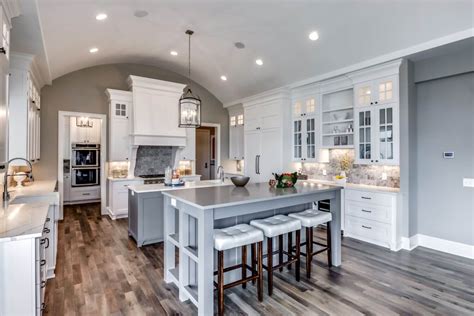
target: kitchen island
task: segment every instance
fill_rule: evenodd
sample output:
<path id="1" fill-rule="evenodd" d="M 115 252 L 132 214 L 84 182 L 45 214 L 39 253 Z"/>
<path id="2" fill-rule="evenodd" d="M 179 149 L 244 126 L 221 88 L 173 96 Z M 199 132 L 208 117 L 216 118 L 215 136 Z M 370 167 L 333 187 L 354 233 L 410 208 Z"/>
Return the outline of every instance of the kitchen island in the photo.
<path id="1" fill-rule="evenodd" d="M 179 297 L 181 301 L 189 300 L 197 306 L 199 315 L 214 315 L 214 252 L 213 229 L 242 223 L 246 223 L 255 218 L 263 218 L 278 214 L 286 214 L 303 210 L 312 206 L 313 202 L 330 199 L 332 218 L 331 224 L 332 264 L 338 267 L 341 263 L 341 187 L 320 184 L 300 183 L 296 187 L 283 189 L 270 188 L 266 183 L 255 183 L 242 188 L 231 186 L 226 186 L 167 191 L 163 192 L 164 200 L 164 278 L 167 283 L 175 283 L 179 290 Z M 235 251 L 225 258 L 227 262 L 236 262 L 239 253 Z M 179 264 L 176 263 L 176 247 L 179 251 Z"/>

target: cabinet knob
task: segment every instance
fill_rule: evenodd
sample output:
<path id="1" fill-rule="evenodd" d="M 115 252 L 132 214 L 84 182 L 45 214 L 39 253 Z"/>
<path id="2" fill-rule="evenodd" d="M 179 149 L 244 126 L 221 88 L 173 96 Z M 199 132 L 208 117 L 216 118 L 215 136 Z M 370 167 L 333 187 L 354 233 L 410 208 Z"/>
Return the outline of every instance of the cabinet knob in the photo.
<path id="1" fill-rule="evenodd" d="M 373 160 L 370 161 L 373 162 Z"/>
<path id="2" fill-rule="evenodd" d="M 371 105 L 373 105 L 373 102 L 370 102 Z"/>
<path id="3" fill-rule="evenodd" d="M 6 51 L 4 47 L 0 47 L 0 53 L 2 53 L 6 55 Z"/>
<path id="4" fill-rule="evenodd" d="M 375 104 L 378 104 L 377 100 L 376 102 L 375 100 Z"/>

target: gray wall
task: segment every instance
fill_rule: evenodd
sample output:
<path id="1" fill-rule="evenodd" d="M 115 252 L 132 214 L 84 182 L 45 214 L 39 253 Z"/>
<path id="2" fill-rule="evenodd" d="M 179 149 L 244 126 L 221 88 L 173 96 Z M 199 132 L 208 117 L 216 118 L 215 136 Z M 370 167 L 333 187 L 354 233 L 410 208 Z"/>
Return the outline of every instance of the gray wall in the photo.
<path id="1" fill-rule="evenodd" d="M 187 83 L 187 79 L 178 74 L 151 66 L 135 64 L 111 64 L 92 67 L 70 73 L 54 80 L 51 86 L 45 86 L 41 91 L 42 104 L 41 113 L 41 162 L 35 165 L 35 175 L 37 179 L 57 179 L 57 171 L 58 111 L 70 111 L 107 114 L 108 110 L 107 98 L 104 92 L 106 88 L 128 90 L 126 79 L 129 75 L 134 75 L 182 83 Z M 202 119 L 205 123 L 221 123 L 221 161 L 228 171 L 235 165 L 228 160 L 228 114 L 220 101 L 204 88 L 192 82 L 191 87 L 194 93 L 198 94 L 202 100 Z"/>
<path id="2" fill-rule="evenodd" d="M 416 108 L 417 114 L 416 121 L 417 125 L 416 132 L 417 150 L 417 162 L 416 166 L 417 184 L 410 196 L 416 195 L 417 213 L 416 231 L 411 234 L 417 233 L 472 245 L 474 245 L 474 188 L 463 187 L 462 177 L 474 178 L 474 72 L 447 77 L 416 84 Z M 443 159 L 442 155 L 443 151 L 455 151 L 455 159 Z M 433 62 L 432 67 L 436 68 L 437 64 Z"/>

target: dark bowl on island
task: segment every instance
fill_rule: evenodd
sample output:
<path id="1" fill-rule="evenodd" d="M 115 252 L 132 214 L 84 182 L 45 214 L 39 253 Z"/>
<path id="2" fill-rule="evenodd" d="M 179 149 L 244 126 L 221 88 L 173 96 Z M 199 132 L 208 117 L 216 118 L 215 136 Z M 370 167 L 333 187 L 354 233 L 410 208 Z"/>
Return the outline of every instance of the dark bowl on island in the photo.
<path id="1" fill-rule="evenodd" d="M 243 176 L 235 176 L 230 178 L 233 184 L 238 187 L 243 187 L 249 182 L 250 178 L 251 177 Z"/>

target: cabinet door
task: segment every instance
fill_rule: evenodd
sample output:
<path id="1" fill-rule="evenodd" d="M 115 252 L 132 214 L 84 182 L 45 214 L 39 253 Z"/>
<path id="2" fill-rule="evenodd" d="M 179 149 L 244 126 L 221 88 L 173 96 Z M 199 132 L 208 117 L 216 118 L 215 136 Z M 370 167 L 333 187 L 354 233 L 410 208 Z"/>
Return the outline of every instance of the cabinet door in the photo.
<path id="1" fill-rule="evenodd" d="M 373 132 L 372 127 L 373 114 L 372 109 L 366 108 L 362 110 L 356 111 L 355 134 L 355 145 L 356 155 L 355 159 L 356 163 L 363 164 L 367 164 L 371 162 L 374 158 L 373 147 L 373 140 L 372 136 Z"/>
<path id="2" fill-rule="evenodd" d="M 244 167 L 245 169 L 245 175 L 250 177 L 250 181 L 254 182 L 259 182 L 259 178 L 257 168 L 257 163 L 260 153 L 260 131 L 245 131 L 245 155 L 246 159 Z"/>
<path id="3" fill-rule="evenodd" d="M 302 119 L 298 119 L 293 121 L 293 159 L 297 161 L 299 161 L 303 160 L 303 121 Z"/>
<path id="4" fill-rule="evenodd" d="M 70 137 L 71 129 L 70 120 L 64 120 L 65 124 L 64 125 L 64 132 L 63 155 L 63 159 L 70 159 L 71 155 L 71 141 Z"/>
<path id="5" fill-rule="evenodd" d="M 373 104 L 373 96 L 374 92 L 373 83 L 372 81 L 362 83 L 354 85 L 354 104 L 356 107 L 360 107 L 367 106 Z"/>
<path id="6" fill-rule="evenodd" d="M 129 123 L 128 119 L 120 119 L 112 118 L 110 121 L 110 132 L 109 156 L 108 161 L 129 161 Z"/>
<path id="7" fill-rule="evenodd" d="M 265 130 L 261 131 L 260 144 L 260 156 L 257 171 L 258 169 L 259 174 L 260 182 L 265 182 L 275 177 L 271 174 L 276 172 L 279 173 L 281 172 L 281 155 L 282 157 L 281 148 L 282 150 L 281 141 L 281 129 L 273 129 L 271 130 Z"/>
<path id="8" fill-rule="evenodd" d="M 298 117 L 302 116 L 303 112 L 303 110 L 301 101 L 298 100 L 294 102 L 292 108 L 292 113 L 293 117 Z"/>
<path id="9" fill-rule="evenodd" d="M 196 160 L 196 129 L 192 128 L 186 128 L 186 145 L 184 148 L 180 149 L 179 156 L 179 160 Z"/>
<path id="10" fill-rule="evenodd" d="M 86 139 L 87 143 L 96 144 L 100 144 L 101 142 L 101 120 L 99 119 L 92 119 L 93 125 L 93 126 L 89 128 L 85 128 L 86 134 Z"/>
<path id="11" fill-rule="evenodd" d="M 250 106 L 252 107 L 247 107 L 244 109 L 245 121 L 246 119 L 245 126 L 245 131 L 249 131 L 256 130 L 261 126 L 261 110 L 256 106 Z"/>
<path id="12" fill-rule="evenodd" d="M 377 150 L 375 162 L 385 164 L 398 164 L 399 160 L 399 154 L 398 150 L 399 146 L 398 115 L 398 107 L 393 105 L 387 105 L 376 109 L 375 111 L 377 118 L 376 138 Z"/>
<path id="13" fill-rule="evenodd" d="M 315 161 L 316 159 L 316 141 L 317 137 L 316 124 L 316 118 L 314 117 L 308 117 L 306 118 L 305 119 L 305 133 L 306 131 L 305 140 L 305 145 L 304 160 L 307 161 Z"/>
<path id="14" fill-rule="evenodd" d="M 308 98 L 307 98 L 305 102 L 305 109 L 304 113 L 307 115 L 315 115 L 317 110 L 316 105 L 316 99 L 312 97 Z"/>
<path id="15" fill-rule="evenodd" d="M 237 159 L 244 159 L 245 156 L 244 151 L 244 126 L 237 126 L 236 129 L 236 140 L 237 148 L 236 155 Z"/>
<path id="16" fill-rule="evenodd" d="M 238 131 L 236 126 L 231 126 L 229 129 L 229 159 L 233 160 L 237 160 L 238 158 L 238 145 L 239 147 L 238 140 Z"/>
<path id="17" fill-rule="evenodd" d="M 129 104 L 126 102 L 113 102 L 111 114 L 112 117 L 118 119 L 128 119 L 129 113 Z"/>
<path id="18" fill-rule="evenodd" d="M 379 79 L 375 81 L 374 85 L 376 89 L 374 96 L 374 105 L 380 105 L 397 102 L 399 93 L 398 90 L 398 76 L 391 76 L 385 78 Z"/>

